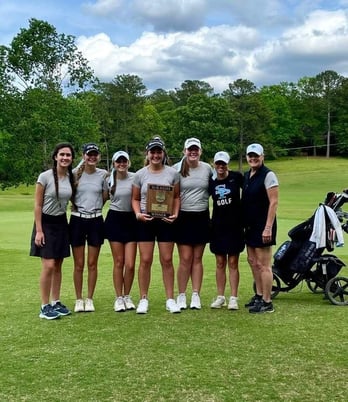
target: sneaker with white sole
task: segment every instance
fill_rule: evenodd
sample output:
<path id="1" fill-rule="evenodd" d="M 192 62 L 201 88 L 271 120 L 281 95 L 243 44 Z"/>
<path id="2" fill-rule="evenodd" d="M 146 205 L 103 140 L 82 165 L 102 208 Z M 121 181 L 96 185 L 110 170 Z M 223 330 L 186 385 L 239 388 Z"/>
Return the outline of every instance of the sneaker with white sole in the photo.
<path id="1" fill-rule="evenodd" d="M 88 298 L 86 298 L 85 301 L 85 310 L 83 311 L 88 312 L 94 312 L 95 310 L 94 304 L 92 299 Z"/>
<path id="2" fill-rule="evenodd" d="M 114 311 L 117 312 L 122 312 L 126 311 L 126 307 L 125 304 L 124 299 L 121 295 L 120 297 L 117 297 L 114 303 Z"/>
<path id="3" fill-rule="evenodd" d="M 71 314 L 71 311 L 63 304 L 59 301 L 57 301 L 52 307 L 54 311 L 55 311 L 61 316 L 66 316 Z"/>
<path id="4" fill-rule="evenodd" d="M 174 299 L 167 299 L 166 304 L 166 309 L 171 313 L 180 313 L 181 311 L 181 310 L 177 304 Z"/>
<path id="5" fill-rule="evenodd" d="M 187 304 L 186 297 L 185 293 L 180 293 L 177 298 L 177 304 L 181 311 L 187 309 Z"/>
<path id="6" fill-rule="evenodd" d="M 57 311 L 55 311 L 51 305 L 52 304 L 47 304 L 42 307 L 41 306 L 39 317 L 42 318 L 49 320 L 57 319 L 61 317 L 60 316 Z"/>
<path id="7" fill-rule="evenodd" d="M 229 300 L 228 306 L 228 310 L 237 310 L 239 309 L 238 302 L 238 297 L 232 296 L 231 296 Z"/>
<path id="8" fill-rule="evenodd" d="M 226 296 L 218 295 L 215 300 L 211 303 L 210 307 L 214 309 L 219 309 L 224 306 L 226 306 L 226 301 L 225 297 Z"/>
<path id="9" fill-rule="evenodd" d="M 84 304 L 84 300 L 82 299 L 78 299 L 75 301 L 74 312 L 76 313 L 80 312 L 84 312 L 85 311 Z"/>
<path id="10" fill-rule="evenodd" d="M 127 295 L 125 296 L 124 297 L 124 303 L 127 311 L 128 310 L 135 310 L 135 306 L 131 298 L 131 296 Z"/>
<path id="11" fill-rule="evenodd" d="M 197 309 L 197 310 L 201 309 L 201 302 L 199 294 L 196 292 L 194 292 L 191 298 L 190 309 Z"/>
<path id="12" fill-rule="evenodd" d="M 273 303 L 271 302 L 265 302 L 263 299 L 262 301 L 258 303 L 253 307 L 252 306 L 249 310 L 250 313 L 258 314 L 259 313 L 273 313 L 274 311 Z"/>
<path id="13" fill-rule="evenodd" d="M 146 298 L 142 298 L 139 303 L 137 307 L 136 312 L 138 314 L 146 314 L 148 312 L 149 304 L 148 300 Z"/>

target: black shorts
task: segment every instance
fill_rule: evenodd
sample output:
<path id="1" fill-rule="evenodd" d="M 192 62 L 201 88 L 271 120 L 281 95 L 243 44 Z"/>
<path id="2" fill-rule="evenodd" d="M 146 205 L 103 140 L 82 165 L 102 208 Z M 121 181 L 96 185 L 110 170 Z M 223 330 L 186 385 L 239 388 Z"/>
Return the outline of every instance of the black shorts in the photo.
<path id="1" fill-rule="evenodd" d="M 70 241 L 71 247 L 77 247 L 85 245 L 86 241 L 89 246 L 97 247 L 101 246 L 104 242 L 104 221 L 102 216 L 94 218 L 88 219 L 72 215 L 71 214 L 69 226 Z"/>
<path id="2" fill-rule="evenodd" d="M 236 255 L 242 252 L 245 246 L 244 241 L 244 236 L 242 228 L 235 230 L 230 230 L 234 228 L 228 227 L 213 227 L 211 233 L 210 246 L 210 250 L 213 254 L 220 255 Z"/>
<path id="3" fill-rule="evenodd" d="M 248 225 L 245 229 L 245 241 L 246 245 L 255 248 L 262 248 L 271 246 L 276 244 L 277 226 L 276 222 L 275 222 L 272 228 L 272 238 L 271 242 L 267 243 L 263 243 L 262 236 L 263 231 L 265 226 L 264 223 L 255 223 L 251 225 Z"/>
<path id="4" fill-rule="evenodd" d="M 139 221 L 138 227 L 137 240 L 139 242 L 153 241 L 157 240 L 157 242 L 174 242 L 174 227 L 172 223 L 168 223 L 159 218 L 155 218 L 151 221 L 143 222 Z"/>
<path id="5" fill-rule="evenodd" d="M 66 215 L 55 216 L 42 214 L 42 229 L 45 236 L 45 244 L 42 248 L 35 245 L 36 228 L 35 222 L 34 224 L 31 239 L 30 255 L 47 259 L 62 259 L 70 256 L 69 231 L 67 219 Z"/>
<path id="6" fill-rule="evenodd" d="M 209 243 L 210 239 L 210 221 L 209 210 L 199 212 L 194 212 L 180 211 L 177 219 L 174 224 L 175 229 L 175 233 L 176 243 L 181 244 L 191 245 L 200 244 L 204 244 Z"/>
<path id="7" fill-rule="evenodd" d="M 138 222 L 136 219 L 134 212 L 124 212 L 109 210 L 106 217 L 105 222 L 105 238 L 112 242 L 118 242 L 122 243 L 135 242 L 137 239 L 137 232 Z"/>

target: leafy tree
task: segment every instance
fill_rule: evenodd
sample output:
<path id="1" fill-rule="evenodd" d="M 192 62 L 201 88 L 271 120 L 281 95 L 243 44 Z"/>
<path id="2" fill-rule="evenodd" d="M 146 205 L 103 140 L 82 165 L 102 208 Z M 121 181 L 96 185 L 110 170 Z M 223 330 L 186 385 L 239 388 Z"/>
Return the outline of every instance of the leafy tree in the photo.
<path id="1" fill-rule="evenodd" d="M 20 117 L 11 128 L 11 136 L 8 141 L 8 146 L 16 151 L 16 159 L 10 152 L 6 157 L 4 162 L 6 166 L 11 166 L 11 173 L 0 178 L 1 183 L 15 184 L 24 183 L 29 184 L 33 182 L 40 171 L 47 169 L 51 164 L 51 152 L 57 142 L 68 141 L 72 143 L 78 154 L 82 147 L 82 144 L 88 141 L 95 141 L 98 135 L 98 130 L 91 113 L 81 101 L 73 97 L 65 98 L 58 92 L 50 91 L 38 89 L 29 89 L 23 93 L 21 101 L 18 105 L 20 109 Z M 13 183 L 15 178 L 17 182 Z"/>
<path id="2" fill-rule="evenodd" d="M 318 93 L 322 98 L 324 102 L 326 109 L 326 121 L 327 125 L 326 136 L 326 157 L 330 157 L 331 135 L 331 127 L 333 115 L 332 114 L 336 108 L 334 101 L 338 90 L 342 85 L 344 78 L 336 73 L 336 72 L 331 70 L 327 70 L 319 74 L 315 77 L 318 87 Z"/>
<path id="3" fill-rule="evenodd" d="M 233 127 L 237 135 L 235 142 L 239 144 L 238 148 L 239 158 L 239 169 L 241 170 L 246 144 L 252 142 L 260 142 L 269 147 L 272 142 L 267 134 L 267 130 L 269 126 L 271 116 L 269 111 L 258 94 L 256 86 L 248 80 L 239 79 L 229 84 L 229 88 L 222 93 L 222 96 L 229 102 L 233 118 Z"/>
<path id="4" fill-rule="evenodd" d="M 129 152 L 132 157 L 140 154 L 144 148 L 146 139 L 143 137 L 144 124 L 138 120 L 143 114 L 146 88 L 142 81 L 138 76 L 130 75 L 118 75 L 113 79 L 111 83 L 101 83 L 96 86 L 96 95 L 91 106 L 94 112 L 94 115 L 98 122 L 105 144 L 109 158 L 117 149 L 123 149 Z M 141 156 L 143 160 L 142 152 Z"/>
<path id="5" fill-rule="evenodd" d="M 343 77 L 340 87 L 337 89 L 335 99 L 334 97 L 335 105 L 335 112 L 332 130 L 335 134 L 336 142 L 337 143 L 336 148 L 339 154 L 348 154 L 348 111 L 347 107 L 348 89 L 348 79 Z"/>
<path id="6" fill-rule="evenodd" d="M 301 123 L 303 135 L 303 141 L 301 145 L 304 146 L 310 145 L 308 147 L 313 149 L 313 154 L 317 155 L 317 148 L 323 146 L 323 134 L 325 131 L 325 119 L 323 119 L 324 107 L 323 101 L 320 95 L 318 81 L 313 77 L 303 77 L 298 81 L 297 86 L 298 99 L 297 106 L 298 104 L 297 112 L 298 118 Z"/>
<path id="7" fill-rule="evenodd" d="M 293 107 L 294 101 L 294 86 L 284 82 L 278 85 L 264 86 L 259 91 L 262 104 L 264 104 L 270 112 L 270 123 L 268 129 L 272 142 L 272 149 L 274 153 L 279 153 L 283 149 L 290 147 L 297 139 L 299 131 L 299 123 Z"/>
<path id="8" fill-rule="evenodd" d="M 199 94 L 191 95 L 186 105 L 176 108 L 176 121 L 172 128 L 173 132 L 169 139 L 168 144 L 177 158 L 181 158 L 184 141 L 190 137 L 196 137 L 201 140 L 204 150 L 203 159 L 210 161 L 216 151 L 223 149 L 234 152 L 233 141 L 228 141 L 231 137 L 231 115 L 228 104 L 224 99 L 216 97 L 210 97 L 205 94 Z"/>
<path id="9" fill-rule="evenodd" d="M 46 22 L 32 18 L 29 21 L 29 28 L 26 29 L 22 28 L 19 33 L 14 38 L 8 47 L 1 46 L 0 53 L 6 62 L 6 74 L 13 77 L 18 85 L 23 89 L 34 88 L 51 89 L 58 92 L 64 85 L 68 87 L 71 86 L 82 88 L 92 80 L 93 76 L 93 72 L 88 65 L 87 61 L 78 50 L 76 45 L 74 36 L 62 34 L 58 34 L 55 27 Z"/>
<path id="10" fill-rule="evenodd" d="M 175 91 L 171 91 L 170 94 L 175 103 L 179 106 L 185 105 L 188 101 L 188 100 L 192 95 L 196 95 L 198 94 L 208 96 L 213 94 L 213 88 L 207 82 L 196 80 L 187 80 L 182 83 L 180 88 L 176 88 Z"/>

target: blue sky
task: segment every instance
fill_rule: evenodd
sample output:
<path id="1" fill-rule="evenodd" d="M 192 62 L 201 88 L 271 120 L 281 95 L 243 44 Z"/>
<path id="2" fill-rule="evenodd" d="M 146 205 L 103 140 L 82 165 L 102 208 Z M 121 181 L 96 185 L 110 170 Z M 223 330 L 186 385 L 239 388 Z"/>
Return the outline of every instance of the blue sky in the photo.
<path id="1" fill-rule="evenodd" d="M 29 19 L 34 18 L 46 21 L 56 27 L 58 33 L 74 35 L 78 46 L 88 60 L 96 75 L 103 81 L 110 81 L 118 74 L 135 74 L 141 78 L 150 92 L 158 88 L 169 90 L 179 87 L 184 80 L 202 80 L 207 82 L 218 92 L 222 92 L 233 81 L 240 78 L 250 80 L 257 86 L 277 84 L 283 81 L 294 82 L 305 76 L 313 76 L 325 70 L 333 70 L 344 76 L 348 76 L 348 0 L 182 0 L 0 0 L 0 44 L 8 45 L 21 28 L 27 28 Z"/>

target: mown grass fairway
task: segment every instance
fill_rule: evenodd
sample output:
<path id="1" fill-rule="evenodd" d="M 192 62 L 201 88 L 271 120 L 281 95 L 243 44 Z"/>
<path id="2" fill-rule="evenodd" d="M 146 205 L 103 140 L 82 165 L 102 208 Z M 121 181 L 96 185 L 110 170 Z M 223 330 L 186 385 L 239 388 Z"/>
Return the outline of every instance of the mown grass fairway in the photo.
<path id="1" fill-rule="evenodd" d="M 40 301 L 38 284 L 41 260 L 28 256 L 29 244 L 33 218 L 33 187 L 21 187 L 0 193 L 0 216 L 1 220 L 0 243 L 0 401 L 58 402 L 65 401 L 173 402 L 192 401 L 202 402 L 243 401 L 346 401 L 348 389 L 348 307 L 333 306 L 320 295 L 311 293 L 304 283 L 290 293 L 281 293 L 274 301 L 276 312 L 262 316 L 249 314 L 244 305 L 252 293 L 252 280 L 244 252 L 241 256 L 240 311 L 210 310 L 209 305 L 215 295 L 215 275 L 214 258 L 207 247 L 205 255 L 205 273 L 202 292 L 203 309 L 199 311 L 186 311 L 176 315 L 166 312 L 161 274 L 157 256 L 153 265 L 149 313 L 143 316 L 130 312 L 117 314 L 113 310 L 114 295 L 111 276 L 112 260 L 107 242 L 102 249 L 95 301 L 96 313 L 77 314 L 51 322 L 38 319 Z M 278 245 L 287 239 L 287 230 L 311 215 L 328 191 L 340 191 L 348 186 L 348 161 L 343 159 L 296 158 L 266 163 L 274 169 L 280 180 L 279 230 Z M 74 295 L 72 276 L 72 258 L 65 260 L 62 293 L 62 301 L 73 309 Z M 348 235 L 345 247 L 335 250 L 335 254 L 348 263 Z M 134 300 L 138 302 L 138 287 L 135 279 L 132 293 Z M 346 266 L 341 273 L 348 277 L 348 270 Z"/>

